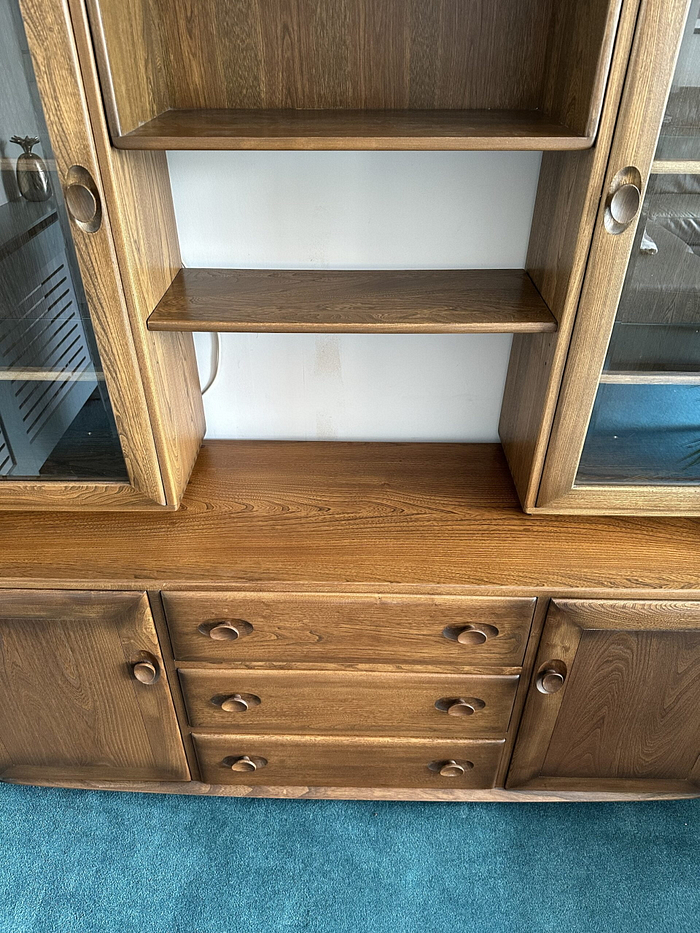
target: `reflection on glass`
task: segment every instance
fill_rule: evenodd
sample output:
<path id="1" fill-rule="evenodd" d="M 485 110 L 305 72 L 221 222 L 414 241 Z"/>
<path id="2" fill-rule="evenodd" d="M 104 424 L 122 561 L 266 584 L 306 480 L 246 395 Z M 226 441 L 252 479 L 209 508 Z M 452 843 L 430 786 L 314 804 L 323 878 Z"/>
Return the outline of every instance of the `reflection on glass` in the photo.
<path id="1" fill-rule="evenodd" d="M 692 0 L 689 16 L 687 21 L 657 149 L 656 158 L 660 160 L 700 160 L 700 0 Z"/>
<path id="2" fill-rule="evenodd" d="M 0 5 L 0 480 L 35 478 L 50 480 L 97 479 L 126 480 L 127 475 L 72 249 L 69 229 L 29 57 L 17 0 L 4 0 Z"/>
<path id="3" fill-rule="evenodd" d="M 580 485 L 605 484 L 694 484 L 700 482 L 700 385 L 638 384 L 603 384 L 599 388 L 576 482 Z"/>
<path id="4" fill-rule="evenodd" d="M 576 485 L 606 484 L 700 484 L 700 21 L 700 0 L 693 0 L 656 156 L 655 169 L 648 186 L 614 326 L 576 478 Z"/>

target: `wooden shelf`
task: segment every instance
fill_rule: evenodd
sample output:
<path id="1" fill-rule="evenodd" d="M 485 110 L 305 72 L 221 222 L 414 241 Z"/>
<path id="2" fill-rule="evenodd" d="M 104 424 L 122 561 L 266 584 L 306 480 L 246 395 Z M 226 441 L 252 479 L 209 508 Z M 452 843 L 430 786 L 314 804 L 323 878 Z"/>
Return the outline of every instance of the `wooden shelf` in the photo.
<path id="1" fill-rule="evenodd" d="M 700 372 L 651 371 L 647 372 L 633 371 L 604 371 L 601 375 L 600 384 L 657 385 L 700 385 Z"/>
<path id="2" fill-rule="evenodd" d="M 555 320 L 527 274 L 520 270 L 344 271 L 309 271 L 182 269 L 148 320 L 148 329 L 163 331 L 425 333 L 547 332 L 557 330 Z"/>
<path id="3" fill-rule="evenodd" d="M 125 149 L 206 150 L 236 149 L 253 150 L 568 150 L 589 148 L 593 143 L 592 137 L 580 135 L 539 111 L 459 110 L 388 111 L 312 110 L 168 110 L 125 135 L 113 137 L 114 146 Z"/>

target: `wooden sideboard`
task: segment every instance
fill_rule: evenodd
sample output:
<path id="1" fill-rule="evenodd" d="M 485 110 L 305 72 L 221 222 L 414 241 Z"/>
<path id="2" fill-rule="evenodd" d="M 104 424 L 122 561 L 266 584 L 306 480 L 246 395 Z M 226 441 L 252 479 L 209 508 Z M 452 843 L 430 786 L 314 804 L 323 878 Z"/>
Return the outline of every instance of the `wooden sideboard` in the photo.
<path id="1" fill-rule="evenodd" d="M 0 515 L 0 763 L 3 781 L 208 794 L 466 800 L 616 799 L 700 795 L 700 526 L 692 519 L 531 516 L 522 513 L 499 445 L 210 442 L 205 444 L 180 510 L 144 516 L 134 513 Z"/>

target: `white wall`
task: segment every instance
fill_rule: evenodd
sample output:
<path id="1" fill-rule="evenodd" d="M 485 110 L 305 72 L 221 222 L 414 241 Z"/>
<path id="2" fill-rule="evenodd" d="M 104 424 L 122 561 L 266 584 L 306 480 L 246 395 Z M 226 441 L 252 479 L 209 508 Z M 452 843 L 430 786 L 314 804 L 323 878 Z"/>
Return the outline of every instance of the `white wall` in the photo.
<path id="1" fill-rule="evenodd" d="M 172 152 L 168 154 L 183 261 L 186 266 L 248 268 L 520 268 L 524 265 L 540 162 L 540 153 L 294 152 Z M 271 439 L 424 440 L 494 441 L 511 341 L 510 335 L 327 335 L 223 334 L 220 374 L 205 399 L 209 437 Z M 203 380 L 209 373 L 210 336 L 195 335 Z"/>

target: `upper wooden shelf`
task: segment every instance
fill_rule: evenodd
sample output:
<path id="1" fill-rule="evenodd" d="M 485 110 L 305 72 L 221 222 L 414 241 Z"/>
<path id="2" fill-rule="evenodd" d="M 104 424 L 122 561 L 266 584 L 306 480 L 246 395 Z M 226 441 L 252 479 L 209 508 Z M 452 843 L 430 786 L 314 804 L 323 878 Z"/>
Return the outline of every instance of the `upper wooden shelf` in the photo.
<path id="1" fill-rule="evenodd" d="M 265 4 L 227 0 L 87 0 L 104 102 L 114 145 L 130 149 L 580 149 L 591 145 L 596 133 L 620 11 L 620 0 L 421 0 L 266 0 Z"/>
<path id="2" fill-rule="evenodd" d="M 393 110 L 381 111 L 359 110 L 169 110 L 126 134 L 113 137 L 114 146 L 125 149 L 280 150 L 570 150 L 590 147 L 594 138 L 578 134 L 539 111 L 502 110 Z"/>
<path id="3" fill-rule="evenodd" d="M 556 331 L 556 322 L 528 275 L 521 270 L 338 271 L 309 271 L 182 269 L 148 320 L 149 330 L 237 332 L 334 332 L 387 333 L 533 332 Z"/>

